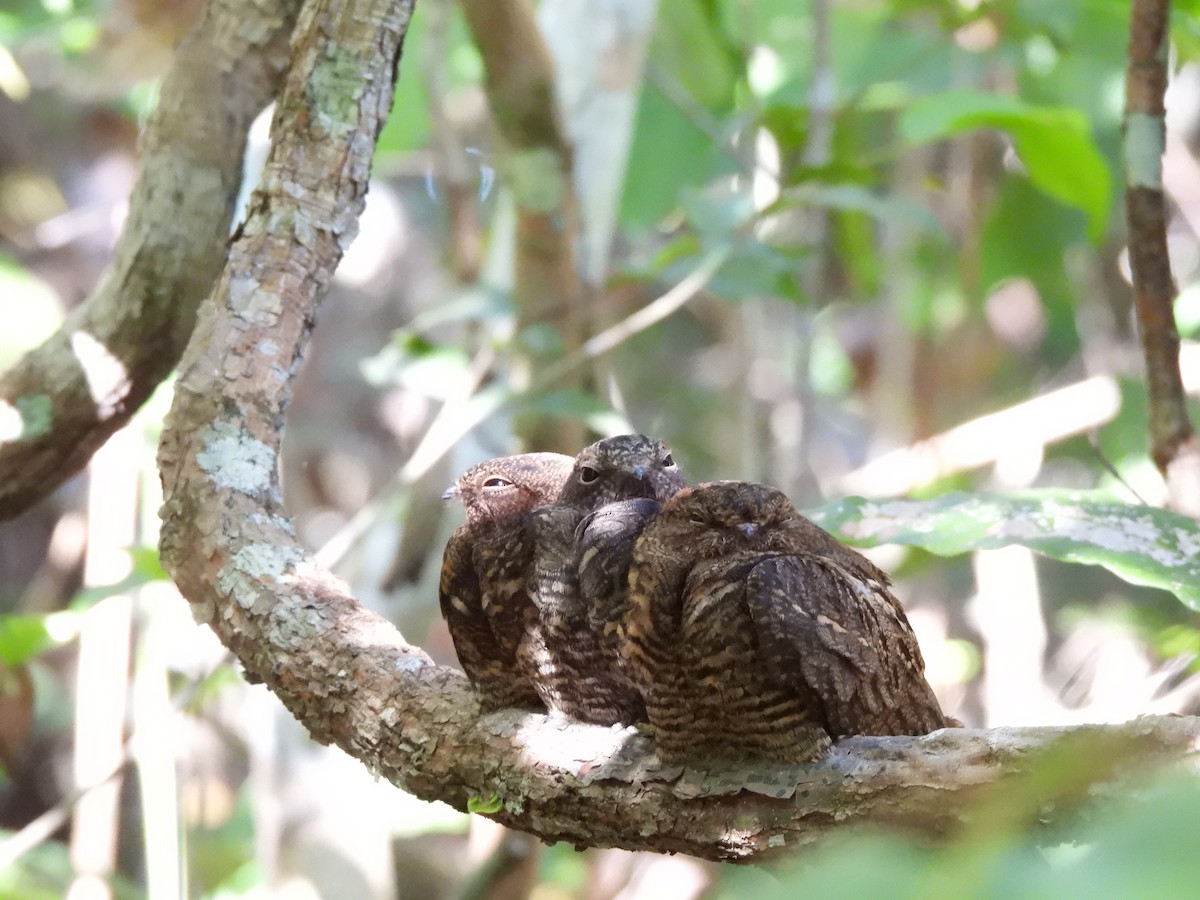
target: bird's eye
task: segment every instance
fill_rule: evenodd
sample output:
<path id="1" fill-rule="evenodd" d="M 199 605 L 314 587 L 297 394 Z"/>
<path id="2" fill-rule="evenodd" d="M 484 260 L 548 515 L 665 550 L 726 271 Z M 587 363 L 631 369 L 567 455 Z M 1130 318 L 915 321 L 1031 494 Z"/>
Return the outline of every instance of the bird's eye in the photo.
<path id="1" fill-rule="evenodd" d="M 669 453 L 662 459 L 662 464 L 666 467 L 670 467 L 675 466 L 675 462 L 671 453 Z"/>
<path id="2" fill-rule="evenodd" d="M 689 516 L 689 522 L 696 525 L 708 527 L 708 522 L 705 516 L 698 513 L 694 513 Z"/>
<path id="3" fill-rule="evenodd" d="M 581 482 L 586 484 L 593 482 L 599 478 L 599 471 L 593 467 L 587 466 L 580 467 L 579 477 Z"/>
<path id="4" fill-rule="evenodd" d="M 507 487 L 512 485 L 512 482 L 501 477 L 493 477 L 486 480 L 482 486 L 486 489 L 497 489 Z"/>

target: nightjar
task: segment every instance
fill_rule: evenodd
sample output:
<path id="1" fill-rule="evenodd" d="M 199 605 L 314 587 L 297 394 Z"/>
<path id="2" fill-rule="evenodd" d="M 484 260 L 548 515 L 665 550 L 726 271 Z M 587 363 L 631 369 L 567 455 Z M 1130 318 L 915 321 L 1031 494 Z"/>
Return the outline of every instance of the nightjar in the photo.
<path id="1" fill-rule="evenodd" d="M 530 590 L 539 606 L 538 687 L 549 710 L 569 718 L 604 725 L 644 721 L 646 712 L 638 693 L 623 672 L 616 654 L 615 624 L 603 620 L 604 611 L 620 610 L 624 605 L 623 572 L 592 567 L 611 560 L 584 552 L 598 537 L 603 526 L 590 514 L 616 501 L 636 500 L 654 509 L 686 485 L 665 443 L 642 435 L 624 435 L 595 442 L 577 455 L 570 477 L 556 503 L 536 511 L 532 516 L 536 538 L 535 562 Z M 580 584 L 587 584 L 602 596 L 585 596 Z"/>
<path id="2" fill-rule="evenodd" d="M 480 699 L 481 707 L 488 711 L 512 706 L 543 710 L 544 706 L 534 685 L 537 667 L 530 650 L 538 627 L 538 611 L 527 590 L 533 558 L 534 543 L 530 511 L 556 499 L 572 470 L 573 458 L 556 453 L 531 453 L 491 459 L 466 470 L 443 497 L 463 501 L 467 521 L 450 537 L 444 552 L 439 585 L 440 605 L 460 661 Z"/>
<path id="3" fill-rule="evenodd" d="M 832 740 L 845 735 L 923 734 L 949 724 L 924 676 L 923 656 L 898 600 L 889 591 L 890 578 L 865 558 L 799 514 L 784 493 L 765 485 L 724 480 L 681 491 L 647 522 L 632 547 L 626 607 L 617 630 L 625 669 L 646 703 L 650 725 L 663 760 L 753 756 L 801 763 L 819 758 Z"/>

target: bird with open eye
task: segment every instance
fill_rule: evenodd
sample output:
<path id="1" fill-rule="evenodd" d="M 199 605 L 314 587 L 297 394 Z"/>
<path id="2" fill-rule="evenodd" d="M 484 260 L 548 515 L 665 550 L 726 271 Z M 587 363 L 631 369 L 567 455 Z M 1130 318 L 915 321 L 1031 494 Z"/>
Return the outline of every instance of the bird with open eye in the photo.
<path id="1" fill-rule="evenodd" d="M 623 577 L 593 568 L 594 554 L 583 555 L 589 541 L 598 540 L 599 530 L 589 534 L 584 521 L 592 513 L 614 502 L 639 500 L 653 509 L 687 485 L 666 444 L 653 438 L 634 434 L 603 439 L 581 450 L 558 501 L 532 514 L 536 550 L 530 591 L 539 606 L 538 687 L 549 710 L 568 718 L 601 725 L 628 724 L 645 720 L 645 710 L 639 695 L 621 669 L 614 640 L 602 641 L 606 623 L 593 611 L 597 605 L 608 611 L 623 606 Z M 585 597 L 581 589 L 581 574 L 585 582 L 606 593 L 602 596 Z M 606 632 L 615 636 L 615 622 Z"/>
<path id="2" fill-rule="evenodd" d="M 558 498 L 575 464 L 570 456 L 552 453 L 530 453 L 491 459 L 466 470 L 444 494 L 445 499 L 459 499 L 464 505 L 467 522 L 448 539 L 440 573 L 439 602 L 457 654 L 485 712 L 513 706 L 544 711 L 544 705 L 534 683 L 537 665 L 532 650 L 538 627 L 538 611 L 527 589 L 535 549 L 530 512 Z"/>
<path id="3" fill-rule="evenodd" d="M 645 701 L 652 733 L 664 761 L 751 757 L 806 763 L 822 756 L 832 740 L 845 735 L 925 734 L 949 724 L 924 676 L 924 662 L 915 636 L 884 572 L 797 512 L 787 497 L 771 486 L 724 480 L 681 491 L 646 522 L 632 547 L 627 577 L 628 597 L 618 630 L 625 669 Z"/>

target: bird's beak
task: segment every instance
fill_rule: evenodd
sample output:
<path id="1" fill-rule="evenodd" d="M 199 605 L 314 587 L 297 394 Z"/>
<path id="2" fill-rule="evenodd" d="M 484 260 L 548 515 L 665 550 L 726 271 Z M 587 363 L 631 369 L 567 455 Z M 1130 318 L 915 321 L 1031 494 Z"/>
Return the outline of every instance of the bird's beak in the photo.
<path id="1" fill-rule="evenodd" d="M 758 529 L 758 525 L 756 523 L 748 522 L 746 523 L 742 523 L 736 526 L 738 530 L 742 533 L 745 538 L 750 539 L 755 535 Z"/>
<path id="2" fill-rule="evenodd" d="M 451 501 L 458 498 L 460 494 L 460 491 L 457 485 L 452 485 L 444 491 L 441 498 L 445 501 Z"/>
<path id="3" fill-rule="evenodd" d="M 630 471 L 640 484 L 643 498 L 653 498 L 657 496 L 657 492 L 655 482 L 651 472 L 643 465 L 636 465 Z"/>

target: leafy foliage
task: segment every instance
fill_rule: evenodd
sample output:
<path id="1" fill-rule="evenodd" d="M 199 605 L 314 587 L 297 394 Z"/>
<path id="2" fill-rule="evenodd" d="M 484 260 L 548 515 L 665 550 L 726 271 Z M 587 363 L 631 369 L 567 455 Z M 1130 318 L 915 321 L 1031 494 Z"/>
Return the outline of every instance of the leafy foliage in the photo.
<path id="1" fill-rule="evenodd" d="M 46 649 L 52 642 L 43 617 L 19 615 L 0 615 L 0 662 L 9 667 L 15 667 L 35 657 Z"/>
<path id="2" fill-rule="evenodd" d="M 1110 182 L 1107 164 L 1091 139 L 1087 119 L 1075 109 L 1034 107 L 1013 97 L 960 90 L 944 92 L 922 98 L 907 109 L 900 119 L 901 132 L 908 141 L 915 143 L 945 139 L 974 129 L 988 127 L 1004 130 L 1012 137 L 1018 154 L 1032 182 L 1050 196 L 1083 210 L 1089 218 L 1089 236 L 1096 242 L 1103 238 L 1108 217 Z"/>
<path id="3" fill-rule="evenodd" d="M 861 544 L 898 543 L 918 546 L 942 556 L 1018 544 L 1059 560 L 1103 566 L 1129 582 L 1170 590 L 1192 607 L 1200 610 L 1200 527 L 1195 520 L 1163 509 L 1122 503 L 1104 494 L 1047 490 L 1001 494 L 952 492 L 929 500 L 867 500 L 853 496 L 813 511 L 813 519 L 845 540 Z"/>
<path id="4" fill-rule="evenodd" d="M 894 835 L 879 833 L 832 841 L 772 878 L 760 872 L 739 871 L 728 875 L 718 896 L 725 898 L 755 897 L 764 900 L 809 896 L 921 898 L 935 896 L 1026 898 L 1060 898 L 1082 896 L 1104 900 L 1147 900 L 1176 894 L 1182 886 L 1200 880 L 1200 859 L 1193 849 L 1200 840 L 1200 820 L 1194 813 L 1200 798 L 1200 785 L 1194 777 L 1177 776 L 1146 791 L 1142 796 L 1113 803 L 1066 842 L 1043 834 L 1031 836 L 1004 827 L 976 834 L 969 843 L 933 851 Z"/>

